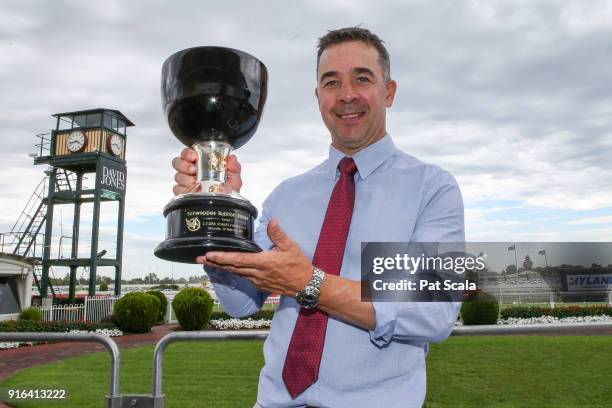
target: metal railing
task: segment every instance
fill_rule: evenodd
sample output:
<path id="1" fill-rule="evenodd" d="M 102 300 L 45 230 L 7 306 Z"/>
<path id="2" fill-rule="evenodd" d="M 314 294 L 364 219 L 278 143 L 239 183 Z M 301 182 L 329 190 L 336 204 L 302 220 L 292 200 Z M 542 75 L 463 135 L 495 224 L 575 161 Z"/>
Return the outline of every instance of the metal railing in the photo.
<path id="1" fill-rule="evenodd" d="M 151 394 L 121 395 L 119 386 L 120 360 L 119 350 L 115 341 L 105 335 L 93 333 L 4 333 L 0 332 L 0 341 L 32 341 L 36 342 L 53 341 L 98 342 L 104 345 L 111 359 L 109 389 L 108 394 L 105 398 L 105 408 L 123 408 L 127 407 L 146 408 L 165 408 L 165 395 L 163 394 L 162 383 L 164 352 L 171 343 L 182 341 L 241 340 L 264 340 L 268 335 L 270 331 L 207 332 L 175 332 L 166 335 L 157 342 L 154 352 L 152 366 L 152 383 Z M 547 324 L 516 326 L 469 326 L 457 327 L 453 329 L 452 335 L 528 334 L 538 333 L 555 332 L 566 330 L 573 331 L 584 328 L 594 328 L 608 330 L 612 330 L 612 322 L 604 323 Z"/>
<path id="2" fill-rule="evenodd" d="M 545 323 L 522 325 L 485 325 L 463 326 L 456 326 L 450 334 L 454 336 L 477 335 L 494 335 L 511 334 L 515 335 L 556 333 L 565 332 L 569 333 L 579 331 L 582 329 L 605 330 L 612 330 L 612 322 L 584 322 L 580 323 L 557 323 L 553 324 L 549 323 Z"/>
<path id="3" fill-rule="evenodd" d="M 30 232 L 14 231 L 16 232 L 4 232 L 0 233 L 0 252 L 4 253 L 24 256 L 30 258 L 38 258 L 42 257 L 43 252 L 44 234 L 42 233 L 35 234 Z M 27 249 L 20 251 L 22 247 Z"/>
<path id="4" fill-rule="evenodd" d="M 41 230 L 46 220 L 46 206 L 44 198 L 46 193 L 47 183 L 47 177 L 44 177 L 39 183 L 31 195 L 18 218 L 9 232 L 0 234 L 0 252 L 13 254 L 31 258 L 41 258 L 43 251 L 44 235 Z"/>
<path id="5" fill-rule="evenodd" d="M 42 133 L 35 136 L 39 138 L 39 143 L 35 144 L 36 145 L 34 146 L 39 148 L 39 152 L 38 156 L 45 156 L 50 154 L 51 138 L 51 134 L 49 133 Z"/>
<path id="6" fill-rule="evenodd" d="M 223 340 L 264 340 L 270 332 L 266 330 L 260 330 L 258 331 L 213 332 L 179 332 L 169 333 L 159 340 L 155 348 L 153 358 L 153 368 L 152 399 L 163 399 L 162 384 L 163 358 L 164 353 L 168 345 L 174 342 L 183 341 L 200 341 Z M 152 405 L 156 408 L 164 406 Z"/>
<path id="7" fill-rule="evenodd" d="M 119 382 L 120 376 L 120 355 L 116 342 L 108 336 L 94 333 L 0 333 L 0 341 L 29 341 L 40 342 L 51 341 L 98 342 L 103 344 L 111 357 L 109 392 L 105 399 L 105 408 L 123 408 L 127 407 L 146 408 L 164 408 L 165 399 L 162 389 L 163 356 L 168 345 L 174 342 L 183 341 L 237 340 L 261 340 L 267 337 L 269 331 L 238 331 L 229 333 L 219 332 L 177 332 L 168 334 L 158 341 L 154 352 L 152 370 L 152 394 L 121 395 Z"/>
<path id="8" fill-rule="evenodd" d="M 111 360 L 109 376 L 110 376 L 108 400 L 118 399 L 120 387 L 119 383 L 120 375 L 120 358 L 119 349 L 116 343 L 108 336 L 95 333 L 49 333 L 45 332 L 41 333 L 5 332 L 0 332 L 0 341 L 17 342 L 47 342 L 45 341 L 58 342 L 64 341 L 73 342 L 97 342 L 102 344 L 106 349 L 109 354 Z M 120 405 L 106 406 L 110 408 L 120 408 Z"/>

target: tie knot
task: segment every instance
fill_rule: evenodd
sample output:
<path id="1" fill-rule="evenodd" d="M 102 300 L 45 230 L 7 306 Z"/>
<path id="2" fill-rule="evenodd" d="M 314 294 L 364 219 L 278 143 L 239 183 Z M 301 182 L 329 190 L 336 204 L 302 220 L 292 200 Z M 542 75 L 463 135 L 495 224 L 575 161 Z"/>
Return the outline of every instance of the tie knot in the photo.
<path id="1" fill-rule="evenodd" d="M 346 174 L 350 176 L 354 175 L 357 169 L 357 167 L 353 159 L 349 157 L 344 157 L 339 163 L 338 167 L 339 167 L 340 172 Z"/>

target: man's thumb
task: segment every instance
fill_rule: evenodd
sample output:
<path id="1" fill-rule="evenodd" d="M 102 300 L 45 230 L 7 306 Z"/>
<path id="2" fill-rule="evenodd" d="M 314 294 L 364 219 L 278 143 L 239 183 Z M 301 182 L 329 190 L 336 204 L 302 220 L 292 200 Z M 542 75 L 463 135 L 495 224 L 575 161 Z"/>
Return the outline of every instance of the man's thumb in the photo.
<path id="1" fill-rule="evenodd" d="M 267 232 L 269 237 L 275 246 L 279 247 L 281 249 L 285 249 L 291 244 L 291 240 L 289 238 L 281 228 L 277 220 L 273 219 L 269 221 L 267 228 Z"/>

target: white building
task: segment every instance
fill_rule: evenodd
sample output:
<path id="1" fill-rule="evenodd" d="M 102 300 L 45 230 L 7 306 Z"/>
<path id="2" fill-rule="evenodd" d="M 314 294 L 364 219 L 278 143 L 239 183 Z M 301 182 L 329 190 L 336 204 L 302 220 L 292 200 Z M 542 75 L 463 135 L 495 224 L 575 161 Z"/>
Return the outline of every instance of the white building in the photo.
<path id="1" fill-rule="evenodd" d="M 31 293 L 34 265 L 31 259 L 12 254 L 0 253 L 0 320 L 17 319 L 21 310 L 28 308 L 31 304 Z"/>

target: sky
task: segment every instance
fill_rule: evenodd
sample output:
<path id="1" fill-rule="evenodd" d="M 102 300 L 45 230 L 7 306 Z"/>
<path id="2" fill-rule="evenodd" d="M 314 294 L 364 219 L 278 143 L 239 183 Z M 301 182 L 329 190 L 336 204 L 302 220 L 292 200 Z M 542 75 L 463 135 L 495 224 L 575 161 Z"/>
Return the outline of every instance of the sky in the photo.
<path id="1" fill-rule="evenodd" d="M 252 140 L 236 152 L 243 167 L 243 193 L 257 208 L 281 180 L 304 172 L 326 159 L 330 139 L 319 115 L 315 96 L 316 40 L 331 29 L 361 25 L 383 38 L 391 56 L 391 76 L 399 83 L 394 105 L 387 113 L 387 128 L 400 150 L 452 172 L 461 187 L 465 205 L 466 237 L 467 241 L 612 241 L 612 69 L 612 3 L 605 1 L 363 1 L 357 0 L 229 2 L 205 1 L 1 1 L 0 22 L 0 230 L 9 232 L 44 173 L 45 166 L 35 166 L 27 153 L 35 152 L 36 134 L 50 131 L 55 126 L 54 113 L 102 107 L 119 110 L 137 126 L 128 129 L 126 217 L 124 235 L 123 277 L 132 278 L 153 272 L 160 276 L 184 277 L 201 273 L 200 266 L 165 262 L 154 257 L 153 249 L 164 238 L 165 222 L 161 211 L 172 196 L 173 172 L 170 163 L 183 147 L 170 133 L 162 114 L 159 89 L 161 65 L 168 56 L 181 49 L 204 45 L 225 46 L 247 51 L 265 63 L 269 74 L 268 98 L 259 128 Z M 114 253 L 112 237 L 116 230 L 113 205 L 106 206 L 101 217 L 102 247 Z M 72 210 L 65 206 L 55 214 L 54 239 L 70 236 Z M 82 240 L 91 235 L 91 208 L 83 208 Z M 57 256 L 67 256 L 69 237 L 62 239 L 63 249 L 54 247 Z"/>

